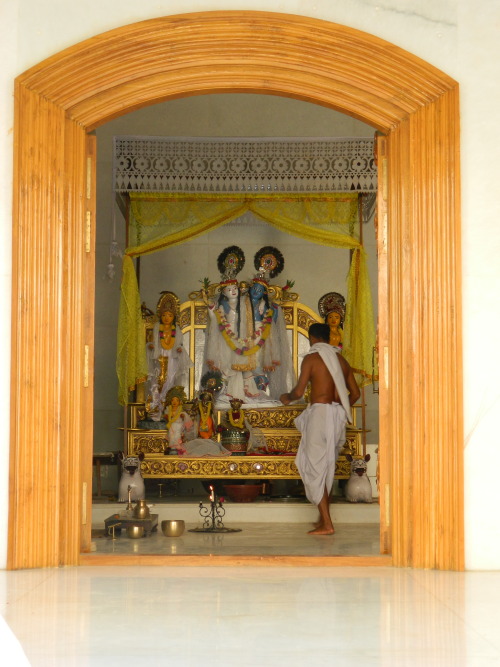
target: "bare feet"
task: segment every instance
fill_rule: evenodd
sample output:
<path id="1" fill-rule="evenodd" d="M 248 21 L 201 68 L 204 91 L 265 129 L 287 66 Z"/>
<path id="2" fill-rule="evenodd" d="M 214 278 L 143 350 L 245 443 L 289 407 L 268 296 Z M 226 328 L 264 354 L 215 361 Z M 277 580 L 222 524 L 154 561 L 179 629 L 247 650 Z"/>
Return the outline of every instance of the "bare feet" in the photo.
<path id="1" fill-rule="evenodd" d="M 321 523 L 319 523 L 316 528 L 310 531 L 308 531 L 308 534 L 315 535 L 333 535 L 335 532 L 333 525 L 331 526 L 325 526 Z"/>
<path id="2" fill-rule="evenodd" d="M 314 535 L 333 535 L 335 532 L 330 514 L 329 505 L 329 498 L 328 491 L 325 487 L 321 500 L 317 506 L 319 511 L 319 521 L 314 524 L 315 528 L 307 533 L 309 534 Z"/>

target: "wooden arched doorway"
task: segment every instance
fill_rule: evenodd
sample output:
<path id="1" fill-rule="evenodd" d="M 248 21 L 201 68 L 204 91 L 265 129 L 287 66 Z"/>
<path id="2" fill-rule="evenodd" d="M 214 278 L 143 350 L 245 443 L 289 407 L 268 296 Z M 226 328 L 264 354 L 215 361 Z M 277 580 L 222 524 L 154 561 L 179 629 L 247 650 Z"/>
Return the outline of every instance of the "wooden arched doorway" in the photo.
<path id="1" fill-rule="evenodd" d="M 13 307 L 11 474 L 8 568 L 21 568 L 78 564 L 90 517 L 93 313 L 95 195 L 94 180 L 95 148 L 91 130 L 110 119 L 146 105 L 182 96 L 219 92 L 256 92 L 294 97 L 342 111 L 375 126 L 381 133 L 379 217 L 380 263 L 381 468 L 383 537 L 395 565 L 447 569 L 463 569 L 463 458 L 461 333 L 458 84 L 440 71 L 385 41 L 349 28 L 310 18 L 271 13 L 239 11 L 199 13 L 167 17 L 122 27 L 76 45 L 35 66 L 16 79 Z"/>

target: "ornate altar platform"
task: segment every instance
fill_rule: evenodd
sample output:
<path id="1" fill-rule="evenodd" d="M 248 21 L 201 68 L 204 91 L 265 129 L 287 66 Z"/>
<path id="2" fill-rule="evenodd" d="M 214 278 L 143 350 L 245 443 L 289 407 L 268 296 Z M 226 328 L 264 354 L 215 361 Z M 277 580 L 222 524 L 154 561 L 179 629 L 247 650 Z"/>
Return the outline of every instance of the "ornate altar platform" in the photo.
<path id="1" fill-rule="evenodd" d="M 294 462 L 300 439 L 300 434 L 293 422 L 306 407 L 306 403 L 286 406 L 279 404 L 272 407 L 255 407 L 243 405 L 246 421 L 265 438 L 266 449 L 244 455 L 234 455 L 221 457 L 209 456 L 196 458 L 163 454 L 168 444 L 165 430 L 139 428 L 139 423 L 146 419 L 144 385 L 139 385 L 136 394 L 136 402 L 128 404 L 125 430 L 128 455 L 144 454 L 141 471 L 144 478 L 211 479 L 301 479 Z M 184 346 L 195 365 L 190 369 L 186 393 L 191 399 L 199 388 L 207 322 L 207 305 L 200 297 L 200 292 L 190 293 L 190 299 L 181 305 L 174 293 L 163 291 L 157 309 L 167 294 L 178 304 L 178 324 L 184 337 Z M 287 292 L 287 300 L 283 300 L 282 288 L 273 287 L 275 296 L 280 303 L 288 332 L 295 374 L 299 374 L 300 360 L 309 349 L 308 331 L 310 324 L 323 320 L 313 310 L 298 301 L 298 294 Z M 353 407 L 353 424 L 347 427 L 346 441 L 336 465 L 335 480 L 349 479 L 350 465 L 345 455 L 362 455 L 362 439 L 363 429 L 357 426 L 362 420 L 362 405 Z M 146 341 L 155 317 L 150 310 L 150 315 L 143 312 Z M 224 411 L 215 409 L 213 417 L 216 424 L 220 424 Z M 191 401 L 184 404 L 189 411 Z"/>
<path id="2" fill-rule="evenodd" d="M 294 462 L 300 439 L 300 434 L 294 424 L 294 420 L 305 408 L 306 404 L 265 408 L 245 408 L 245 417 L 253 428 L 258 428 L 265 437 L 267 451 L 239 456 L 190 458 L 186 456 L 165 455 L 164 451 L 167 445 L 166 432 L 162 430 L 147 430 L 138 428 L 138 423 L 144 418 L 145 408 L 143 403 L 133 403 L 128 406 L 127 450 L 128 455 L 144 454 L 141 471 L 144 478 L 249 479 L 299 479 L 300 476 Z M 337 461 L 335 479 L 348 479 L 350 475 L 350 466 L 345 454 L 362 455 L 361 439 L 362 429 L 356 428 L 356 409 L 353 409 L 354 423 L 347 428 L 346 442 Z M 222 411 L 215 411 L 215 421 L 220 424 Z"/>

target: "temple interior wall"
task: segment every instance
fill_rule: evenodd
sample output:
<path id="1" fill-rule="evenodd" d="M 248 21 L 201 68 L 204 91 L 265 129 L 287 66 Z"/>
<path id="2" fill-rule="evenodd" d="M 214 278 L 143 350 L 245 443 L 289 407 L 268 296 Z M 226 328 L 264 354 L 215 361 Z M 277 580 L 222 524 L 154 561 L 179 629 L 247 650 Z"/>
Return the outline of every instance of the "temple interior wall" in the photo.
<path id="1" fill-rule="evenodd" d="M 112 451 L 123 448 L 123 434 L 118 430 L 123 424 L 123 410 L 117 403 L 118 389 L 115 366 L 121 261 L 114 260 L 117 275 L 111 281 L 107 276 L 110 243 L 113 233 L 112 156 L 112 141 L 114 135 L 136 135 L 182 137 L 373 137 L 373 128 L 348 116 L 313 104 L 285 98 L 251 94 L 222 94 L 185 98 L 156 105 L 128 114 L 97 129 L 98 161 L 96 272 L 94 423 L 94 452 Z M 199 280 L 207 276 L 214 282 L 218 281 L 217 258 L 225 246 L 237 244 L 245 251 L 246 264 L 239 278 L 248 280 L 254 275 L 253 256 L 263 245 L 273 245 L 281 251 L 285 260 L 285 269 L 274 281 L 282 286 L 289 279 L 295 281 L 294 291 L 299 293 L 301 301 L 317 312 L 318 299 L 327 291 L 338 291 L 346 296 L 346 280 L 350 259 L 349 251 L 314 244 L 283 232 L 249 214 L 195 239 L 141 258 L 140 279 L 141 299 L 154 311 L 161 290 L 172 290 L 183 303 L 190 292 L 199 288 Z M 373 455 L 378 443 L 378 402 L 371 386 L 366 389 L 366 410 L 369 450 Z M 376 316 L 377 272 L 373 219 L 363 226 L 364 241 L 368 254 L 373 299 Z M 117 240 L 123 250 L 125 243 L 125 224 L 121 213 L 115 207 Z M 103 489 L 113 489 L 116 474 L 112 467 L 102 466 Z M 371 465 L 374 476 L 376 467 L 375 456 Z"/>

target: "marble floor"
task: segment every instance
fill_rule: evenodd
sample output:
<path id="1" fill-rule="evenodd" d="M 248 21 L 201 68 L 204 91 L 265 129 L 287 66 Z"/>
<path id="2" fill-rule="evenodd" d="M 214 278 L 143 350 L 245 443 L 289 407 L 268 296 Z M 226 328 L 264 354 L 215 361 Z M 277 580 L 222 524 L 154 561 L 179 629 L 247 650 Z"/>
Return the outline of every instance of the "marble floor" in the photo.
<path id="1" fill-rule="evenodd" d="M 160 530 L 140 539 L 129 539 L 124 531 L 114 540 L 100 531 L 95 531 L 93 537 L 93 554 L 184 555 L 258 556 L 378 556 L 380 552 L 379 543 L 379 526 L 375 524 L 337 524 L 335 536 L 312 536 L 307 533 L 313 526 L 308 523 L 295 523 L 289 524 L 252 522 L 227 525 L 240 528 L 241 532 L 222 534 L 189 532 L 189 528 L 196 528 L 199 524 L 186 524 L 186 530 L 181 537 L 165 537 Z"/>
<path id="2" fill-rule="evenodd" d="M 264 568 L 77 567 L 9 572 L 0 571 L 0 628 L 1 664 L 10 667 L 128 667 L 149 666 L 204 667 L 237 665 L 241 667 L 349 666 L 364 667 L 487 667 L 500 664 L 500 635 L 497 628 L 500 615 L 500 573 L 457 573 L 388 568 Z"/>
<path id="3" fill-rule="evenodd" d="M 342 556 L 380 556 L 379 520 L 380 510 L 378 503 L 366 504 L 353 504 L 337 500 L 331 504 L 331 514 L 337 532 L 332 536 L 312 536 L 308 534 L 318 516 L 317 508 L 307 502 L 280 502 L 224 503 L 223 525 L 240 531 L 231 533 L 202 533 L 189 531 L 202 527 L 203 521 L 200 516 L 199 503 L 203 502 L 209 508 L 205 498 L 188 501 L 184 499 L 171 499 L 149 503 L 150 513 L 158 516 L 158 530 L 140 539 L 128 539 L 125 529 L 115 535 L 115 539 L 104 530 L 104 521 L 114 515 L 131 519 L 133 512 L 126 512 L 124 504 L 111 503 L 94 504 L 93 509 L 92 551 L 88 556 L 114 555 L 236 556 L 290 556 L 319 557 Z M 165 519 L 183 519 L 187 528 L 181 537 L 164 537 L 160 522 Z"/>

